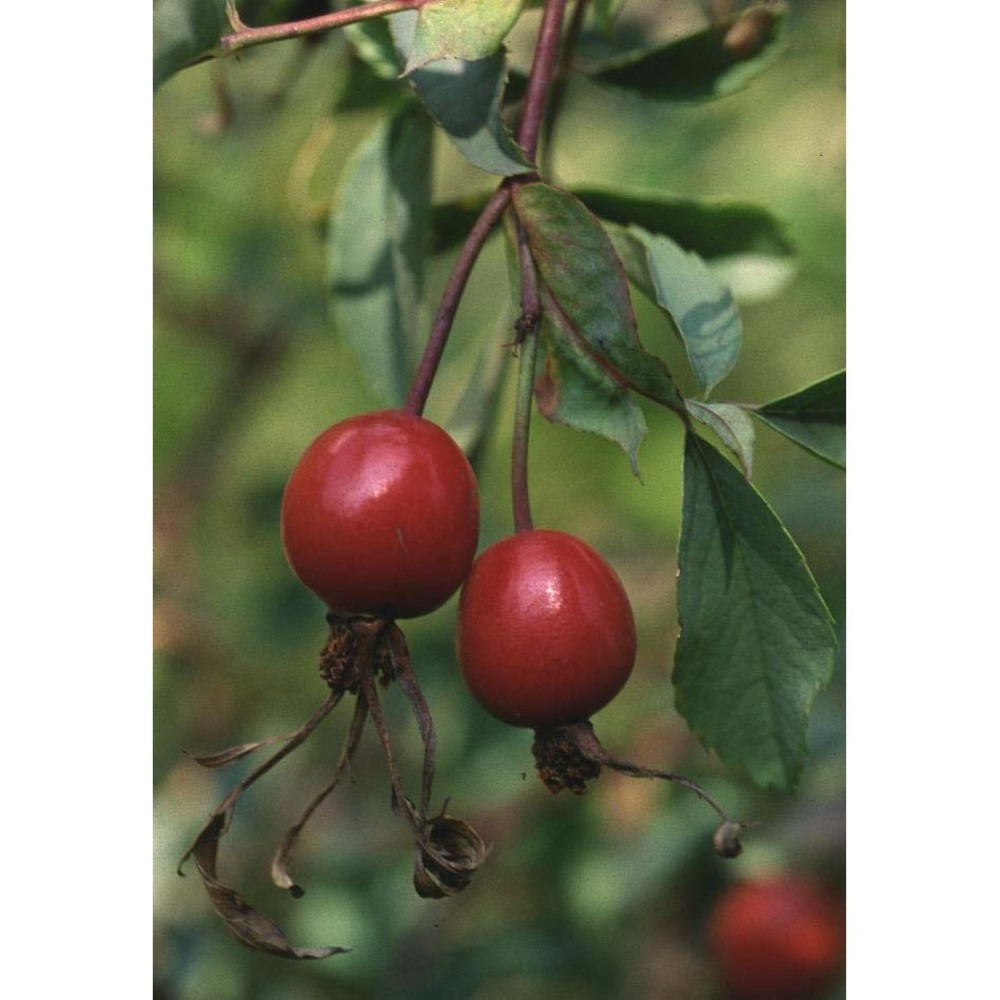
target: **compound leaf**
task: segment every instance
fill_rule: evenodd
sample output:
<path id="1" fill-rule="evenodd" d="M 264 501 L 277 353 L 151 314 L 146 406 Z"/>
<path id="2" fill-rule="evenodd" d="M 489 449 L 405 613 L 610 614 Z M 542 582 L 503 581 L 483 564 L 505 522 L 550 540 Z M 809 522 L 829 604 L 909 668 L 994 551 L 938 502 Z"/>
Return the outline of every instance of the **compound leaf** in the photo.
<path id="1" fill-rule="evenodd" d="M 398 405 L 405 397 L 409 380 L 409 350 L 415 339 L 423 281 L 426 230 L 430 196 L 431 126 L 426 116 L 412 102 L 387 121 L 383 121 L 355 153 L 347 169 L 332 218 L 330 248 L 332 306 L 337 327 L 364 363 L 360 366 L 380 400 L 387 405 Z"/>
<path id="2" fill-rule="evenodd" d="M 560 311 L 559 328 L 571 334 L 617 380 L 670 407 L 681 410 L 684 404 L 663 361 L 641 348 L 624 268 L 606 231 L 580 201 L 564 191 L 540 182 L 520 186 L 513 195 L 517 215 L 524 227 L 533 258 L 551 299 L 545 308 Z"/>
<path id="3" fill-rule="evenodd" d="M 679 550 L 678 608 L 680 627 L 673 680 L 677 707 L 699 739 L 731 768 L 745 772 L 759 786 L 790 790 L 797 780 L 805 754 L 808 717 L 815 695 L 832 677 L 835 643 L 832 619 L 799 549 L 763 498 L 716 449 L 690 432 L 685 445 L 682 529 Z"/>
<path id="4" fill-rule="evenodd" d="M 796 393 L 770 402 L 752 411 L 757 418 L 816 456 L 840 468 L 846 468 L 846 371 L 840 371 Z"/>
<path id="5" fill-rule="evenodd" d="M 448 58 L 467 60 L 478 60 L 491 55 L 498 50 L 503 40 L 520 15 L 525 0 L 431 0 L 420 9 L 405 71 L 409 73 L 429 63 Z"/>

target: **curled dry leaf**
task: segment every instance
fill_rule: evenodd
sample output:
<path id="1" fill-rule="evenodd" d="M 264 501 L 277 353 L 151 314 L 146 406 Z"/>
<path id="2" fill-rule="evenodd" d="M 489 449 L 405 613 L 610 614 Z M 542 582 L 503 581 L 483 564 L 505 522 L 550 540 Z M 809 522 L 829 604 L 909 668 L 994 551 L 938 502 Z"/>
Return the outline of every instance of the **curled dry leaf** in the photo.
<path id="1" fill-rule="evenodd" d="M 489 852 L 489 847 L 469 824 L 457 818 L 443 814 L 429 821 L 424 842 L 419 846 L 413 880 L 416 891 L 422 898 L 441 898 L 459 893 L 470 884 L 472 877 L 484 862 Z"/>
<path id="2" fill-rule="evenodd" d="M 358 698 L 350 728 L 344 742 L 338 762 L 331 780 L 312 800 L 296 824 L 287 831 L 276 851 L 271 863 L 271 877 L 274 884 L 279 888 L 288 890 L 294 898 L 301 898 L 305 891 L 302 887 L 295 883 L 290 874 L 291 853 L 303 828 L 318 807 L 337 786 L 348 767 L 359 742 L 367 716 L 367 704 Z"/>
<path id="3" fill-rule="evenodd" d="M 293 946 L 278 925 L 267 915 L 251 906 L 238 892 L 220 882 L 216 872 L 218 844 L 227 827 L 226 816 L 219 814 L 214 816 L 195 841 L 191 853 L 214 908 L 231 932 L 248 947 L 280 957 L 295 959 L 319 959 L 351 950 L 345 947 L 333 946 L 314 948 L 300 948 Z"/>
<path id="4" fill-rule="evenodd" d="M 197 755 L 184 750 L 184 753 L 200 765 L 207 768 L 218 768 L 237 761 L 263 747 L 279 741 L 278 739 L 268 739 L 259 741 L 244 743 L 211 754 Z"/>

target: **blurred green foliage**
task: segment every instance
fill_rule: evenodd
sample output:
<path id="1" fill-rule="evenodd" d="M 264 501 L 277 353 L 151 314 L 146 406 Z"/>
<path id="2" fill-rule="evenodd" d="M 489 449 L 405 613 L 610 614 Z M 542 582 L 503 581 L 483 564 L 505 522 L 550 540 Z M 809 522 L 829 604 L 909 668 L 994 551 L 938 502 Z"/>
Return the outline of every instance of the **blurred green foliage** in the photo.
<path id="1" fill-rule="evenodd" d="M 797 796 L 764 795 L 728 775 L 693 740 L 673 707 L 669 676 L 676 626 L 674 587 L 680 508 L 681 426 L 668 412 L 645 406 L 650 432 L 640 451 L 642 482 L 631 477 L 626 456 L 606 441 L 535 420 L 531 458 L 535 523 L 577 533 L 605 554 L 624 579 L 637 615 L 641 653 L 632 679 L 620 697 L 594 719 L 601 740 L 620 755 L 696 777 L 735 814 L 764 820 L 736 862 L 721 862 L 708 847 L 714 815 L 686 791 L 605 774 L 583 798 L 550 795 L 532 773 L 531 733 L 502 726 L 473 703 L 459 680 L 452 647 L 454 603 L 405 629 L 440 734 L 436 793 L 496 846 L 468 891 L 448 901 L 422 901 L 411 891 L 411 846 L 404 824 L 391 814 L 386 769 L 372 733 L 365 736 L 351 777 L 312 818 L 294 862 L 307 896 L 294 902 L 270 886 L 266 872 L 274 845 L 332 770 L 349 714 L 344 706 L 294 755 L 244 796 L 222 850 L 221 872 L 302 945 L 349 944 L 353 952 L 314 963 L 286 963 L 239 947 L 216 918 L 196 875 L 178 879 L 175 863 L 243 766 L 205 772 L 182 754 L 287 732 L 306 718 L 324 697 L 315 662 L 326 633 L 321 604 L 292 578 L 282 554 L 276 519 L 285 477 L 307 443 L 331 422 L 374 406 L 344 338 L 329 321 L 324 220 L 347 157 L 379 119 L 361 100 L 336 115 L 345 40 L 332 36 L 259 48 L 234 61 L 201 64 L 170 79 L 155 96 L 155 335 L 154 452 L 156 484 L 155 843 L 155 994 L 165 1000 L 308 1000 L 314 997 L 492 1000 L 722 997 L 704 942 L 704 918 L 721 888 L 732 879 L 780 869 L 816 874 L 840 891 L 843 883 L 844 669 L 817 702 L 809 733 L 811 753 Z M 574 90 L 556 134 L 552 170 L 563 183 L 596 186 L 609 181 L 688 196 L 725 195 L 759 203 L 783 219 L 800 255 L 797 274 L 777 297 L 742 302 L 744 353 L 715 398 L 762 402 L 794 391 L 844 366 L 844 10 L 840 0 L 798 0 L 787 17 L 788 49 L 774 67 L 739 94 L 697 108 L 640 104 L 593 87 Z M 842 632 L 844 611 L 844 499 L 842 474 L 759 427 L 754 479 L 803 549 Z M 505 344 L 513 321 L 501 242 L 494 238 L 473 275 L 427 415 L 446 423 L 487 339 Z M 512 380 L 505 377 L 496 423 L 479 454 L 484 546 L 509 532 L 509 420 Z M 434 193 L 442 202 L 491 184 L 436 135 Z M 400 694 L 388 693 L 387 710 L 411 786 L 418 772 L 421 746 Z M 654 307 L 635 296 L 641 337 L 682 371 L 682 354 Z M 433 260 L 426 299 L 433 306 L 455 251 Z"/>

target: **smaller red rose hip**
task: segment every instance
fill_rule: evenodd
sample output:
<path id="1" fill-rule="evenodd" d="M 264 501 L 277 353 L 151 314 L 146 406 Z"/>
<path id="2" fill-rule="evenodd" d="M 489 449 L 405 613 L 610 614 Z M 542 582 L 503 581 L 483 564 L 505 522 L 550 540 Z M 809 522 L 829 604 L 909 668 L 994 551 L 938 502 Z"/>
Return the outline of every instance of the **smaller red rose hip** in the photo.
<path id="1" fill-rule="evenodd" d="M 443 604 L 460 586 L 471 565 L 478 542 L 479 506 L 476 478 L 463 452 L 442 428 L 424 418 L 399 411 L 378 411 L 349 418 L 327 429 L 310 444 L 288 479 L 281 507 L 281 529 L 286 558 L 300 580 L 338 614 L 409 618 L 427 614 Z"/>
<path id="2" fill-rule="evenodd" d="M 812 1000 L 833 984 L 842 972 L 845 955 L 845 934 L 841 907 L 828 889 L 803 879 L 786 877 L 735 884 L 723 894 L 710 915 L 707 928 L 709 945 L 733 1000 Z"/>
<path id="3" fill-rule="evenodd" d="M 457 634 L 458 658 L 470 692 L 491 714 L 512 725 L 548 729 L 586 720 L 615 697 L 630 675 L 637 650 L 632 608 L 619 578 L 598 553 L 577 538 L 558 531 L 534 530 L 517 533 L 488 548 L 475 562 L 461 592 Z"/>

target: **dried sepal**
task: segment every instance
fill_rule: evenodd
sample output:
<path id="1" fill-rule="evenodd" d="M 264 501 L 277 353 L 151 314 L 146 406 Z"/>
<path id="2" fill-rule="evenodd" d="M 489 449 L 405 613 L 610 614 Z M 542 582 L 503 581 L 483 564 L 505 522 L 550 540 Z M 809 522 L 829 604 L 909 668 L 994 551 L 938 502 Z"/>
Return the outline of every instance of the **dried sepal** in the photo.
<path id="1" fill-rule="evenodd" d="M 413 670 L 405 637 L 399 628 L 394 623 L 387 632 L 387 647 L 392 658 L 392 671 L 401 689 L 409 701 L 418 725 L 424 750 L 422 771 L 420 816 L 426 816 L 430 806 L 436 751 L 436 733 L 431 713 Z"/>
<path id="2" fill-rule="evenodd" d="M 347 947 L 333 946 L 317 948 L 300 948 L 293 946 L 279 926 L 266 914 L 250 905 L 240 894 L 220 881 L 217 876 L 217 860 L 218 844 L 228 825 L 228 817 L 218 813 L 199 834 L 190 852 L 215 910 L 235 937 L 250 948 L 280 957 L 295 959 L 319 959 L 349 951 Z"/>
<path id="3" fill-rule="evenodd" d="M 367 616 L 342 617 L 331 612 L 326 617 L 330 627 L 327 640 L 320 654 L 320 676 L 333 692 L 358 694 L 363 676 L 377 677 L 385 687 L 394 679 L 393 658 L 388 636 L 392 629 L 399 630 L 389 619 Z"/>
<path id="4" fill-rule="evenodd" d="M 185 750 L 185 754 L 201 766 L 208 768 L 219 768 L 235 762 L 266 746 L 287 738 L 283 737 L 239 744 L 221 751 L 209 754 L 194 754 Z"/>
<path id="5" fill-rule="evenodd" d="M 482 865 L 489 853 L 489 847 L 471 825 L 455 817 L 443 814 L 428 821 L 423 842 L 418 847 L 413 882 L 418 895 L 424 898 L 441 898 L 454 895 L 468 887 L 474 874 Z"/>
<path id="6" fill-rule="evenodd" d="M 278 847 L 271 863 L 271 880 L 279 888 L 288 890 L 294 898 L 300 898 L 306 891 L 292 880 L 289 869 L 292 851 L 304 826 L 321 803 L 336 788 L 349 764 L 360 739 L 367 716 L 367 705 L 362 699 L 357 699 L 354 715 L 332 778 L 328 784 L 316 795 L 295 825 L 288 830 Z"/>
<path id="7" fill-rule="evenodd" d="M 218 806 L 179 863 L 178 873 L 183 875 L 182 868 L 188 858 L 194 858 L 197 868 L 216 911 L 236 937 L 249 947 L 284 957 L 316 959 L 348 950 L 340 947 L 320 949 L 297 949 L 292 946 L 278 926 L 267 916 L 249 905 L 239 893 L 219 881 L 216 871 L 219 840 L 228 830 L 236 804 L 244 791 L 302 743 L 340 701 L 342 695 L 332 691 L 306 723 L 288 737 L 284 737 L 285 745 L 234 786 Z"/>
<path id="8" fill-rule="evenodd" d="M 582 749 L 576 731 L 579 726 L 589 727 L 589 722 L 553 729 L 536 731 L 532 747 L 538 773 L 547 788 L 554 793 L 566 789 L 578 795 L 586 793 L 586 783 L 600 775 L 601 763 L 586 755 Z"/>
<path id="9" fill-rule="evenodd" d="M 632 777 L 663 780 L 680 785 L 692 791 L 712 808 L 722 821 L 713 835 L 713 849 L 722 858 L 736 858 L 742 851 L 739 833 L 759 824 L 731 820 L 723 809 L 700 784 L 682 775 L 644 766 L 612 756 L 599 741 L 588 721 L 566 725 L 555 729 L 536 731 L 533 750 L 539 775 L 548 788 L 554 792 L 567 788 L 578 794 L 584 793 L 587 780 L 598 776 L 603 767 Z"/>

